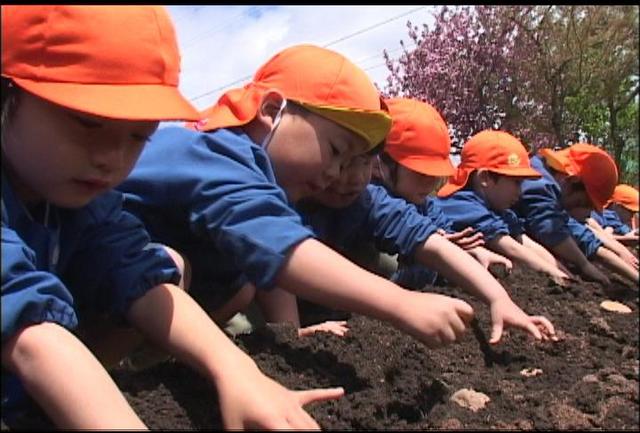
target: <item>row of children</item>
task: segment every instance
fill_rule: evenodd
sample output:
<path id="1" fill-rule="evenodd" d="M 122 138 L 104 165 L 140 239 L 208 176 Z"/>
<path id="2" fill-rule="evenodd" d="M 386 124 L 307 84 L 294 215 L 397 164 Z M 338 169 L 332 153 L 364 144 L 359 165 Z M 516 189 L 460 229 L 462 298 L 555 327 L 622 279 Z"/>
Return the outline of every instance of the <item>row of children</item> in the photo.
<path id="1" fill-rule="evenodd" d="M 465 143 L 459 168 L 451 166 L 448 127 L 438 112 L 427 103 L 405 98 L 382 100 L 366 74 L 341 54 L 307 44 L 284 49 L 264 64 L 246 86 L 226 92 L 212 107 L 199 114 L 178 91 L 179 57 L 173 26 L 164 8 L 149 6 L 2 6 L 2 416 L 7 423 L 18 418 L 32 398 L 60 428 L 144 428 L 105 370 L 147 341 L 194 368 L 216 386 L 225 428 L 320 428 L 302 407 L 309 402 L 341 397 L 342 388 L 291 391 L 264 375 L 250 358 L 230 341 L 219 327 L 255 299 L 267 320 L 300 323 L 295 297 L 384 320 L 432 348 L 456 341 L 469 326 L 475 312 L 466 301 L 413 289 L 433 281 L 436 272 L 485 301 L 492 315 L 491 343 L 499 343 L 505 325 L 523 329 L 538 340 L 556 340 L 553 324 L 545 317 L 525 314 L 487 269 L 492 262 L 511 266 L 511 259 L 547 273 L 559 282 L 573 277 L 569 267 L 603 283 L 609 280 L 589 261 L 594 258 L 635 282 L 638 278 L 638 260 L 619 249 L 620 242 L 571 219 L 568 210 L 582 208 L 601 210 L 617 182 L 616 166 L 606 153 L 587 143 L 529 158 L 523 145 L 507 132 L 482 131 Z M 399 258 L 389 279 L 364 269 L 357 253 L 369 244 Z M 156 127 L 164 120 L 187 120 L 185 127 Z M 426 198 L 443 178 L 450 177 L 435 199 Z"/>

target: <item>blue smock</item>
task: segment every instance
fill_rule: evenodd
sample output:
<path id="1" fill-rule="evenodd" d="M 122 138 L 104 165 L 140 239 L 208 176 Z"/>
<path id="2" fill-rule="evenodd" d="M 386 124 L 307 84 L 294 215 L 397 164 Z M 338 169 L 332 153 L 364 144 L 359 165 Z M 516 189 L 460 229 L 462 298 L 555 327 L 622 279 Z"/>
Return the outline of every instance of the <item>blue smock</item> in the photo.
<path id="1" fill-rule="evenodd" d="M 608 209 L 604 209 L 601 215 L 593 210 L 590 216 L 603 227 L 611 227 L 614 233 L 620 235 L 624 235 L 631 232 L 631 228 L 627 224 L 623 223 L 618 214 L 618 213 L 613 210 Z"/>
<path id="2" fill-rule="evenodd" d="M 551 174 L 540 156 L 535 155 L 530 159 L 532 167 L 543 176 L 538 179 L 528 179 L 523 181 L 521 188 L 522 192 L 519 201 L 514 205 L 513 209 L 524 224 L 526 234 L 547 248 L 551 248 L 564 240 L 569 236 L 573 237 L 581 251 L 589 258 L 595 253 L 602 243 L 585 225 L 572 218 L 562 206 L 561 201 L 561 188 Z"/>
<path id="3" fill-rule="evenodd" d="M 187 258 L 192 268 L 192 294 L 196 297 L 207 292 L 222 290 L 237 291 L 247 279 L 259 289 L 275 288 L 277 274 L 284 264 L 292 248 L 308 238 L 314 237 L 313 232 L 304 226 L 297 212 L 291 207 L 283 190 L 278 185 L 267 153 L 261 146 L 255 143 L 239 128 L 200 132 L 181 127 L 166 127 L 156 131 L 145 148 L 131 174 L 118 188 L 125 193 L 125 207 L 143 220 L 154 241 L 169 245 Z"/>
<path id="4" fill-rule="evenodd" d="M 466 188 L 457 191 L 449 196 L 442 198 L 437 197 L 433 199 L 434 202 L 451 221 L 452 225 L 454 231 L 461 231 L 468 227 L 474 228 L 476 232 L 481 232 L 485 241 L 491 241 L 499 235 L 507 235 L 517 238 L 525 232 L 515 212 L 510 209 L 500 212 L 490 209 L 485 199 L 480 196 L 470 188 Z"/>
<path id="5" fill-rule="evenodd" d="M 115 191 L 106 192 L 82 208 L 66 209 L 50 206 L 48 212 L 51 217 L 46 225 L 33 218 L 15 195 L 8 179 L 2 175 L 2 343 L 26 326 L 45 322 L 53 322 L 73 331 L 78 326 L 78 316 L 89 311 L 111 315 L 122 321 L 131 304 L 150 289 L 161 283 L 178 283 L 180 276 L 175 263 L 162 247 L 148 245 L 150 239 L 141 222 L 129 213 L 122 211 L 122 195 Z M 3 371 L 2 402 L 3 416 L 9 417 L 28 400 L 16 376 Z"/>
<path id="6" fill-rule="evenodd" d="M 391 280 L 404 287 L 419 288 L 435 280 L 435 273 L 418 264 L 412 272 L 408 272 L 405 268 L 414 261 L 415 248 L 425 242 L 438 228 L 431 220 L 420 213 L 416 206 L 401 198 L 390 195 L 386 188 L 380 185 L 369 184 L 360 196 L 349 206 L 338 209 L 321 206 L 307 206 L 301 210 L 303 221 L 313 229 L 321 240 L 350 259 L 361 244 L 370 243 L 378 250 L 392 255 L 399 254 L 399 269 L 392 275 Z M 414 280 L 421 280 L 417 284 Z"/>

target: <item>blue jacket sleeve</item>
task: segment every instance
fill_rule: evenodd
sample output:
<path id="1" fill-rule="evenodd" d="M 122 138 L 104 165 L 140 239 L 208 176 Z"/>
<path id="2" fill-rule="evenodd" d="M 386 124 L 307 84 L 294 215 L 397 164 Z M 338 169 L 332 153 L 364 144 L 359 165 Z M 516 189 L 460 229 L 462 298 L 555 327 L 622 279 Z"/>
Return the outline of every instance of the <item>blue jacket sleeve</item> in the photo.
<path id="1" fill-rule="evenodd" d="M 455 231 L 461 231 L 468 227 L 472 227 L 477 231 L 481 232 L 485 240 L 489 241 L 495 238 L 499 235 L 510 235 L 509 225 L 503 218 L 493 211 L 487 208 L 477 196 L 471 191 L 459 191 L 446 198 L 436 198 L 432 200 L 443 210 L 442 211 L 452 222 L 452 226 Z"/>
<path id="2" fill-rule="evenodd" d="M 591 258 L 598 248 L 604 244 L 596 237 L 594 233 L 583 224 L 571 217 L 570 216 L 567 225 L 578 246 L 587 258 Z"/>
<path id="3" fill-rule="evenodd" d="M 13 335 L 20 329 L 26 326 L 46 322 L 54 322 L 69 329 L 74 329 L 77 325 L 77 318 L 73 306 L 74 299 L 62 282 L 52 273 L 37 270 L 35 264 L 35 254 L 21 239 L 17 233 L 3 224 L 2 231 L 2 342 Z"/>
<path id="4" fill-rule="evenodd" d="M 558 194 L 560 193 L 554 190 L 554 185 L 544 179 L 525 180 L 522 185 L 522 193 L 519 201 L 516 205 L 515 209 L 518 214 L 524 221 L 524 226 L 525 230 L 533 239 L 537 240 L 543 245 L 547 247 L 552 247 L 558 244 L 572 234 L 567 226 L 569 216 L 560 206 Z"/>
<path id="5" fill-rule="evenodd" d="M 619 235 L 623 235 L 628 233 L 631 231 L 630 227 L 622 222 L 616 211 L 605 209 L 603 211 L 603 224 L 600 224 L 604 227 L 611 227 L 614 233 Z"/>
<path id="6" fill-rule="evenodd" d="M 149 236 L 140 220 L 122 209 L 122 194 L 114 191 L 93 202 L 78 219 L 86 222 L 82 230 L 82 236 L 72 256 L 69 260 L 70 265 L 63 274 L 63 278 L 68 284 L 74 294 L 79 309 L 88 308 L 124 316 L 133 302 L 152 288 L 163 283 L 178 283 L 180 275 L 175 263 L 161 246 L 150 244 Z"/>
<path id="7" fill-rule="evenodd" d="M 127 200 L 143 202 L 153 211 L 162 208 L 168 211 L 172 208 L 180 209 L 181 215 L 177 215 L 172 230 L 189 227 L 187 243 L 198 243 L 207 238 L 210 242 L 207 246 L 223 260 L 227 260 L 259 288 L 268 289 L 274 286 L 276 277 L 293 247 L 308 238 L 314 237 L 313 232 L 303 225 L 299 215 L 290 207 L 284 191 L 277 185 L 268 156 L 261 147 L 251 141 L 246 135 L 224 129 L 202 134 L 182 128 L 165 128 L 155 133 L 130 176 L 120 189 L 127 192 Z M 167 154 L 172 158 L 171 170 L 167 170 Z"/>
<path id="8" fill-rule="evenodd" d="M 444 230 L 447 233 L 454 233 L 453 222 L 443 211 L 436 200 L 433 198 L 427 197 L 424 203 L 419 209 L 422 214 L 430 218 L 433 224 L 437 227 Z"/>
<path id="9" fill-rule="evenodd" d="M 367 186 L 366 192 L 371 196 L 371 206 L 365 223 L 367 232 L 371 233 L 377 248 L 390 254 L 399 254 L 403 256 L 412 256 L 417 246 L 423 244 L 438 228 L 428 216 L 422 215 L 414 205 L 407 202 L 403 199 L 390 196 L 384 187 L 371 184 Z"/>

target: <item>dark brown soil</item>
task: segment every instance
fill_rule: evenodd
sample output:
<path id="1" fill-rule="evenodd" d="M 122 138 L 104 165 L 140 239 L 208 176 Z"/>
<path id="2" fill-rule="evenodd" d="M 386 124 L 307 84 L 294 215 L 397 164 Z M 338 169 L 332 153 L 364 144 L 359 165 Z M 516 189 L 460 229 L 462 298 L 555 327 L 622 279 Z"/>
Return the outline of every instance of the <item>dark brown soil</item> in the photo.
<path id="1" fill-rule="evenodd" d="M 347 315 L 351 333 L 344 338 L 323 333 L 300 340 L 288 325 L 270 325 L 251 334 L 236 337 L 236 343 L 255 360 L 264 372 L 292 389 L 343 386 L 347 393 L 341 400 L 312 404 L 306 408 L 325 430 L 357 429 L 620 429 L 639 430 L 639 340 L 638 291 L 616 279 L 608 296 L 595 284 L 580 282 L 563 289 L 545 277 L 526 270 L 514 270 L 511 275 L 499 277 L 512 297 L 526 311 L 552 319 L 560 338 L 559 342 L 536 342 L 522 331 L 508 330 L 499 346 L 488 346 L 490 323 L 487 307 L 457 288 L 437 285 L 430 290 L 466 299 L 476 310 L 476 322 L 460 342 L 437 350 L 430 350 L 385 324 L 359 315 Z M 141 373 L 119 370 L 112 374 L 135 410 L 151 429 L 221 429 L 222 425 L 214 388 L 189 369 L 176 362 L 167 362 Z M 451 401 L 450 396 L 462 387 L 485 393 L 491 399 L 484 408 L 474 412 Z M 302 302 L 303 317 L 308 323 L 342 316 Z M 604 299 L 615 299 L 632 308 L 632 314 L 622 314 L 602 310 L 599 305 Z M 520 373 L 525 368 L 542 368 L 542 374 L 527 378 Z"/>

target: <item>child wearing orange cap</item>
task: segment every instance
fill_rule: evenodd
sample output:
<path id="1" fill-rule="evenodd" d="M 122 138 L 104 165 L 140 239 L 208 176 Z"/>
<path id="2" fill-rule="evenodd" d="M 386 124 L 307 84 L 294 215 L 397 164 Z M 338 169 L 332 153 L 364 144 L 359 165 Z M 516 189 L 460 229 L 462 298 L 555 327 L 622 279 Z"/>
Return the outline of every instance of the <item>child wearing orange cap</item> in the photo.
<path id="1" fill-rule="evenodd" d="M 489 272 L 453 243 L 437 232 L 440 217 L 434 221 L 424 210 L 424 203 L 440 178 L 455 172 L 449 158 L 450 140 L 446 123 L 436 109 L 430 105 L 417 100 L 404 98 L 394 98 L 385 100 L 394 122 L 385 142 L 383 161 L 388 161 L 381 167 L 384 178 L 381 185 L 369 185 L 366 190 L 367 220 L 374 219 L 374 224 L 367 234 L 375 238 L 378 247 L 391 253 L 399 253 L 399 269 L 392 278 L 400 284 L 420 289 L 424 284 L 424 268 L 436 270 L 461 287 L 477 295 L 490 306 L 493 327 L 490 342 L 497 343 L 500 339 L 504 325 L 519 327 L 528 331 L 538 339 L 545 339 L 555 334 L 552 324 L 543 316 L 528 316 L 514 303 L 501 285 Z M 407 227 L 413 228 L 414 232 L 408 232 Z M 389 251 L 390 241 L 395 243 Z"/>
<path id="2" fill-rule="evenodd" d="M 598 261 L 637 285 L 639 276 L 631 261 L 626 261 L 613 251 L 605 247 L 591 230 L 570 215 L 578 209 L 596 210 L 600 212 L 613 193 L 618 177 L 617 169 L 614 161 L 605 151 L 587 143 L 578 143 L 559 151 L 543 149 L 530 158 L 531 166 L 543 176 L 539 179 L 523 181 L 521 197 L 512 208 L 524 222 L 524 227 L 527 234 L 551 251 L 560 260 L 577 268 L 582 275 L 608 286 L 610 282 L 608 277 L 592 264 L 591 260 Z"/>
<path id="3" fill-rule="evenodd" d="M 617 241 L 627 245 L 638 245 L 638 231 L 637 226 L 632 230 L 634 216 L 637 216 L 639 208 L 639 191 L 630 185 L 620 184 L 616 186 L 612 196 L 602 214 L 592 211 L 587 221 L 588 224 L 599 232 L 603 231 Z"/>
<path id="4" fill-rule="evenodd" d="M 171 19 L 164 8 L 155 6 L 2 6 L 2 419 L 7 426 L 15 425 L 34 400 L 59 429 L 140 429 L 145 428 L 96 356 L 102 348 L 87 346 L 86 333 L 101 318 L 115 323 L 107 338 L 134 332 L 122 326 L 127 323 L 216 384 L 226 428 L 320 428 L 301 407 L 308 402 L 341 396 L 342 389 L 292 392 L 261 373 L 253 361 L 229 340 L 201 308 L 177 284 L 181 275 L 175 261 L 164 247 L 152 245 L 140 221 L 121 209 L 122 195 L 111 189 L 127 176 L 151 134 L 162 120 L 196 120 L 200 116 L 178 90 L 179 54 Z"/>
<path id="5" fill-rule="evenodd" d="M 438 192 L 436 202 L 453 223 L 454 229 L 470 226 L 483 233 L 487 248 L 536 270 L 546 273 L 563 286 L 572 275 L 545 249 L 526 235 L 515 213 L 510 208 L 520 197 L 520 186 L 523 180 L 540 178 L 542 176 L 530 166 L 527 151 L 520 141 L 507 132 L 494 130 L 484 130 L 474 135 L 464 144 L 461 155 L 461 160 L 456 172 Z"/>
<path id="6" fill-rule="evenodd" d="M 311 45 L 297 45 L 281 51 L 265 63 L 246 86 L 226 92 L 215 105 L 204 112 L 202 121 L 187 128 L 163 128 L 154 134 L 132 173 L 120 188 L 126 195 L 126 207 L 141 217 L 155 240 L 171 246 L 186 256 L 191 268 L 192 293 L 220 323 L 243 310 L 254 297 L 260 303 L 279 302 L 283 291 L 335 309 L 364 314 L 389 322 L 431 347 L 455 341 L 464 331 L 473 315 L 471 306 L 460 300 L 438 295 L 411 292 L 357 266 L 316 239 L 314 233 L 303 225 L 299 215 L 292 206 L 299 200 L 323 189 L 339 176 L 342 165 L 358 154 L 366 152 L 384 139 L 392 123 L 388 113 L 382 109 L 379 94 L 364 71 L 337 52 Z M 167 170 L 167 158 L 171 159 L 171 169 Z"/>

